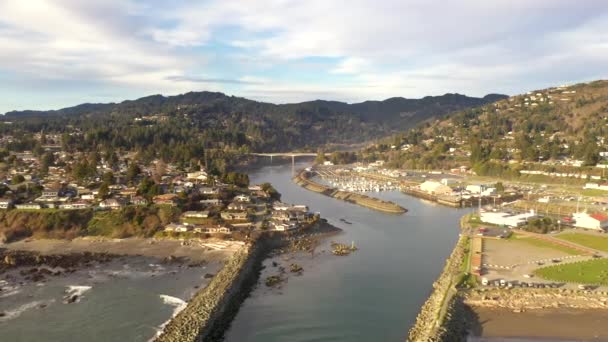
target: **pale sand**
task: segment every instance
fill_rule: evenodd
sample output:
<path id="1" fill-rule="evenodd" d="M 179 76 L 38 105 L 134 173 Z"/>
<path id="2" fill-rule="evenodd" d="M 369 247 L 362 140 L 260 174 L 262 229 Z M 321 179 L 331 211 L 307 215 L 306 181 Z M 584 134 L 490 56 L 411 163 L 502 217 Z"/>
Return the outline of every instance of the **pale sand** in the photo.
<path id="1" fill-rule="evenodd" d="M 44 254 L 67 254 L 77 252 L 86 252 L 105 253 L 121 255 L 139 255 L 153 257 L 164 258 L 172 256 L 177 257 L 184 257 L 194 262 L 209 261 L 223 261 L 233 254 L 240 247 L 236 245 L 222 250 L 211 250 L 203 246 L 201 241 L 191 240 L 182 245 L 182 241 L 165 239 L 134 238 L 122 239 L 117 239 L 93 238 L 88 237 L 86 238 L 79 238 L 72 240 L 50 240 L 46 239 L 34 240 L 24 240 L 7 244 L 0 244 L 0 248 L 6 248 L 16 250 L 35 251 Z M 214 240 L 205 240 L 205 242 L 210 242 Z"/>
<path id="2" fill-rule="evenodd" d="M 553 309 L 531 310 L 520 313 L 515 313 L 506 309 L 484 308 L 478 307 L 473 309 L 478 317 L 478 326 L 474 328 L 469 341 L 490 341 L 494 342 L 503 341 L 608 341 L 608 310 L 574 309 Z"/>

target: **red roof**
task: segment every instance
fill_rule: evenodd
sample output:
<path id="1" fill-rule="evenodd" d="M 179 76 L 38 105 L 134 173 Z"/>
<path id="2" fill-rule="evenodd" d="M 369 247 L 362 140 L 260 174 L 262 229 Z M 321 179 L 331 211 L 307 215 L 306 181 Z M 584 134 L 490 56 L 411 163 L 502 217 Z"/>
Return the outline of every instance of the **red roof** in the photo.
<path id="1" fill-rule="evenodd" d="M 592 214 L 589 216 L 601 222 L 604 221 L 608 221 L 608 216 L 602 214 L 596 213 L 597 214 Z"/>

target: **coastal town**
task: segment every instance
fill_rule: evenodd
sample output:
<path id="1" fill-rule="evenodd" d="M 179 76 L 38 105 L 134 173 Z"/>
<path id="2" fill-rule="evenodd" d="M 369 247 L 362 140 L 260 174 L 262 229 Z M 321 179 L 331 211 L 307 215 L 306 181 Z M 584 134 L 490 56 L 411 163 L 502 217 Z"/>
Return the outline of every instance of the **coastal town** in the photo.
<path id="1" fill-rule="evenodd" d="M 64 211 L 84 211 L 92 213 L 92 220 L 99 224 L 111 212 L 126 215 L 141 208 L 152 208 L 137 226 L 142 231 L 110 230 L 97 230 L 102 234 L 110 237 L 195 235 L 200 237 L 211 236 L 242 240 L 253 232 L 266 230 L 285 231 L 295 230 L 318 219 L 319 215 L 309 212 L 307 206 L 282 203 L 279 194 L 270 184 L 250 185 L 246 174 L 230 173 L 223 179 L 207 173 L 203 167 L 197 166 L 186 169 L 157 160 L 144 164 L 134 159 L 132 155 L 126 154 L 103 157 L 93 153 L 70 154 L 62 151 L 58 145 L 43 145 L 37 153 L 29 152 L 11 153 L 5 156 L 7 161 L 2 172 L 4 179 L 1 185 L 0 209 L 25 213 L 40 212 L 47 214 Z M 3 240 L 10 241 L 38 233 L 34 227 L 31 231 L 22 231 L 28 227 L 15 227 L 15 231 L 8 229 L 3 232 Z M 89 221 L 82 227 L 83 231 L 93 232 Z M 55 136 L 44 137 L 39 135 L 39 139 L 52 142 Z M 152 212 L 159 210 L 166 214 L 150 217 Z"/>

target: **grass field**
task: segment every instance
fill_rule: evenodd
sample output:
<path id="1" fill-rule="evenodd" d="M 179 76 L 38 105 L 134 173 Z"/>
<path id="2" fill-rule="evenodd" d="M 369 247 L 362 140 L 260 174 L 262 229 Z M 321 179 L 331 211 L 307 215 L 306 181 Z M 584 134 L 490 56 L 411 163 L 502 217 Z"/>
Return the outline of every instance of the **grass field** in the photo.
<path id="1" fill-rule="evenodd" d="M 581 193 L 584 196 L 608 196 L 608 191 L 601 190 L 597 189 L 583 189 Z"/>
<path id="2" fill-rule="evenodd" d="M 594 259 L 592 260 L 584 261 L 561 265 L 557 265 L 541 268 L 534 271 L 536 275 L 549 280 L 589 284 L 604 285 L 608 285 L 608 259 Z"/>
<path id="3" fill-rule="evenodd" d="M 530 237 L 520 236 L 522 235 L 513 234 L 508 240 L 515 240 L 527 243 L 536 247 L 544 248 L 548 248 L 560 251 L 570 255 L 579 255 L 583 253 L 579 251 L 565 246 L 556 244 L 543 240 Z"/>
<path id="4" fill-rule="evenodd" d="M 555 237 L 563 240 L 575 243 L 580 245 L 599 250 L 603 251 L 608 252 L 608 237 L 587 234 L 579 233 L 567 233 L 563 234 L 557 235 Z"/>

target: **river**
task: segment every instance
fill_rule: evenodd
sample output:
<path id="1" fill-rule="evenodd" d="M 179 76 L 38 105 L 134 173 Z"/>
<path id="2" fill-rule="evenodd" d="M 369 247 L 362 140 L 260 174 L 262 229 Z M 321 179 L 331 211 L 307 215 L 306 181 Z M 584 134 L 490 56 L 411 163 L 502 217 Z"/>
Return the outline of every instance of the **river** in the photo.
<path id="1" fill-rule="evenodd" d="M 331 223 L 345 230 L 333 240 L 348 243 L 354 242 L 360 249 L 349 256 L 341 257 L 330 255 L 319 257 L 313 262 L 303 262 L 305 271 L 302 276 L 291 277 L 280 291 L 269 291 L 263 283 L 256 288 L 242 306 L 225 337 L 228 342 L 255 341 L 403 341 L 420 308 L 432 290 L 432 284 L 442 270 L 446 259 L 452 251 L 459 233 L 458 220 L 467 211 L 439 206 L 395 191 L 379 193 L 374 196 L 393 201 L 410 210 L 404 215 L 394 215 L 381 213 L 305 190 L 291 181 L 292 165 L 278 165 L 265 167 L 250 172 L 251 183 L 271 182 L 278 190 L 284 202 L 308 205 L 311 211 L 318 212 Z M 351 225 L 340 222 L 341 218 L 347 219 Z M 298 163 L 297 168 L 305 167 L 306 163 Z M 264 264 L 270 268 L 270 259 Z"/>

